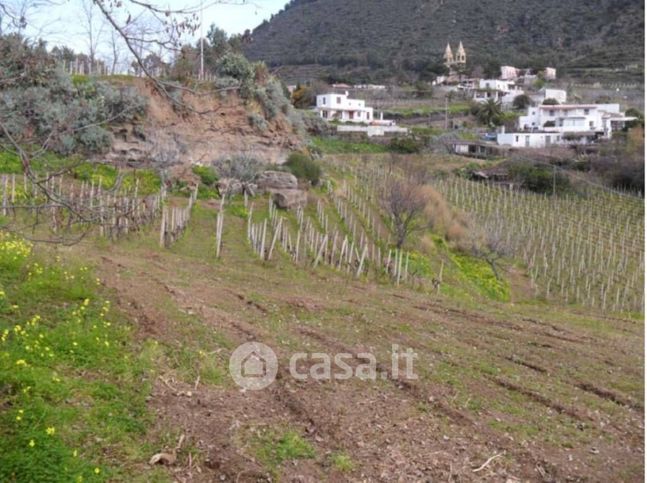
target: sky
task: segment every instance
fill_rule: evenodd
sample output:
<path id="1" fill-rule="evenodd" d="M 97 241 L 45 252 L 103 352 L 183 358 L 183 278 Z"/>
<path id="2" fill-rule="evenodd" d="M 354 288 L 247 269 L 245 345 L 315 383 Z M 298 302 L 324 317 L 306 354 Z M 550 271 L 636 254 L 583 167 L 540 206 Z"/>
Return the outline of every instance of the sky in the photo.
<path id="1" fill-rule="evenodd" d="M 77 51 L 84 51 L 86 42 L 83 26 L 83 15 L 80 0 L 54 0 L 55 4 L 50 4 L 46 10 L 36 11 L 28 17 L 31 26 L 28 30 L 29 37 L 41 37 L 47 40 L 49 45 L 66 45 Z M 205 34 L 212 22 L 230 34 L 242 33 L 247 29 L 251 30 L 284 7 L 288 0 L 222 0 L 224 4 L 214 4 L 217 0 L 203 0 L 205 5 L 203 26 Z M 169 7 L 176 10 L 200 6 L 200 0 L 151 0 L 156 6 Z"/>
<path id="2" fill-rule="evenodd" d="M 273 14 L 277 12 L 285 6 L 288 0 L 253 0 L 254 4 L 250 3 L 246 5 L 215 5 L 205 11 L 205 28 L 214 23 L 231 34 L 238 33 L 242 33 L 247 29 L 251 30 Z M 187 2 L 173 2 L 171 3 L 181 5 Z"/>

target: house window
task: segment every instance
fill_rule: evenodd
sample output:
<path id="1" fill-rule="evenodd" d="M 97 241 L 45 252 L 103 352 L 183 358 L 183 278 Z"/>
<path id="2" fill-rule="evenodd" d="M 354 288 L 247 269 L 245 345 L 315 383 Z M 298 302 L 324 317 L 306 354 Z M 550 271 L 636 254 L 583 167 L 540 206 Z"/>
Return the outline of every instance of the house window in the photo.
<path id="1" fill-rule="evenodd" d="M 337 104 L 341 104 L 341 97 L 337 97 Z"/>
<path id="2" fill-rule="evenodd" d="M 326 99 L 324 96 L 322 99 L 322 105 L 326 105 Z"/>
<path id="3" fill-rule="evenodd" d="M 589 115 L 590 111 L 590 109 L 584 109 L 584 113 L 585 115 Z"/>
<path id="4" fill-rule="evenodd" d="M 519 136 L 517 136 L 519 135 L 515 136 L 515 143 L 518 143 L 519 141 Z"/>
<path id="5" fill-rule="evenodd" d="M 549 116 L 555 116 L 555 112 L 554 110 L 550 110 L 549 112 Z"/>
<path id="6" fill-rule="evenodd" d="M 594 127 L 594 121 L 590 121 L 589 124 L 589 126 L 592 130 Z"/>

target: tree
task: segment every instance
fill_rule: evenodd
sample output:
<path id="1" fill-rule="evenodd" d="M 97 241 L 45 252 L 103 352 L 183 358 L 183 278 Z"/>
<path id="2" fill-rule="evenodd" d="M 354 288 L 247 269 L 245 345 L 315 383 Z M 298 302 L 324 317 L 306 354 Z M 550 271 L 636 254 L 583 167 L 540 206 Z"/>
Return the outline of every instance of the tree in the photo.
<path id="1" fill-rule="evenodd" d="M 530 97 L 526 94 L 521 94 L 517 96 L 516 96 L 513 101 L 513 105 L 514 109 L 519 110 L 524 110 L 529 106 L 531 105 L 532 101 Z"/>
<path id="2" fill-rule="evenodd" d="M 105 19 L 99 16 L 94 0 L 82 0 L 81 4 L 83 16 L 83 23 L 82 27 L 84 32 L 87 51 L 89 68 L 88 73 L 93 74 L 95 69 L 97 50 L 103 34 L 105 26 Z"/>
<path id="3" fill-rule="evenodd" d="M 501 125 L 503 118 L 503 113 L 501 103 L 493 99 L 489 99 L 480 105 L 476 113 L 476 117 L 481 123 L 491 127 Z"/>
<path id="4" fill-rule="evenodd" d="M 218 27 L 212 23 L 206 37 L 209 43 L 208 49 L 210 56 L 215 60 L 217 60 L 230 50 L 229 37 L 226 31 Z"/>
<path id="5" fill-rule="evenodd" d="M 316 101 L 316 96 L 313 88 L 309 86 L 304 86 L 298 85 L 292 94 L 291 99 L 294 107 L 301 109 L 305 109 L 315 105 Z"/>
<path id="6" fill-rule="evenodd" d="M 630 108 L 626 111 L 625 115 L 629 117 L 634 117 L 637 119 L 633 121 L 628 121 L 626 124 L 626 128 L 629 129 L 637 127 L 644 127 L 644 116 L 642 112 L 635 108 Z"/>
<path id="7" fill-rule="evenodd" d="M 387 184 L 382 199 L 382 205 L 391 218 L 393 229 L 396 239 L 396 244 L 397 248 L 402 248 L 408 237 L 413 233 L 425 227 L 424 221 L 422 216 L 428 201 L 421 184 L 412 179 L 402 179 L 392 178 Z"/>
<path id="8" fill-rule="evenodd" d="M 559 103 L 556 99 L 552 98 L 547 98 L 541 103 L 544 105 L 559 105 Z"/>

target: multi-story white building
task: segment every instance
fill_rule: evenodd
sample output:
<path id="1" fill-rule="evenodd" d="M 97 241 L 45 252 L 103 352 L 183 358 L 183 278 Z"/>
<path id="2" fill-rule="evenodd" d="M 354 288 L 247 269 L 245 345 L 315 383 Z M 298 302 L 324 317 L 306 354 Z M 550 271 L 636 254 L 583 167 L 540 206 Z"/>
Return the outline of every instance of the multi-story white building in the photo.
<path id="1" fill-rule="evenodd" d="M 370 124 L 374 119 L 373 107 L 366 107 L 364 100 L 352 99 L 348 99 L 348 91 L 344 94 L 340 94 L 330 93 L 322 95 L 318 95 L 316 101 L 316 110 L 322 118 L 328 121 L 337 120 L 341 122 L 349 122 Z"/>
<path id="2" fill-rule="evenodd" d="M 491 99 L 501 103 L 505 106 L 512 105 L 515 97 L 524 94 L 524 91 L 517 86 L 513 81 L 496 79 L 481 79 L 479 82 L 479 87 L 473 91 L 473 99 L 475 102 L 482 103 L 486 102 Z"/>
<path id="3" fill-rule="evenodd" d="M 618 104 L 565 104 L 561 105 L 541 105 L 534 107 L 529 107 L 526 115 L 518 118 L 517 132 L 508 133 L 502 132 L 497 135 L 497 144 L 515 147 L 541 148 L 556 144 L 560 145 L 571 144 L 586 144 L 603 139 L 611 139 L 613 132 L 624 128 L 626 122 L 636 119 L 626 116 L 621 112 Z"/>

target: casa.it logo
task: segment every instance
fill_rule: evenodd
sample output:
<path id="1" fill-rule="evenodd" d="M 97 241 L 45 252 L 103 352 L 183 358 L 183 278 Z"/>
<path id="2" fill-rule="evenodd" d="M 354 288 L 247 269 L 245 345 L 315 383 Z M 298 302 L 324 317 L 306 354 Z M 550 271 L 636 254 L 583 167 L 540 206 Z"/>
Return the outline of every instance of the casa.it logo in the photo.
<path id="1" fill-rule="evenodd" d="M 247 390 L 261 390 L 269 386 L 275 380 L 278 370 L 278 363 L 276 355 L 272 349 L 266 345 L 258 342 L 249 342 L 239 346 L 231 355 L 229 363 L 229 369 L 231 376 L 238 386 Z"/>

